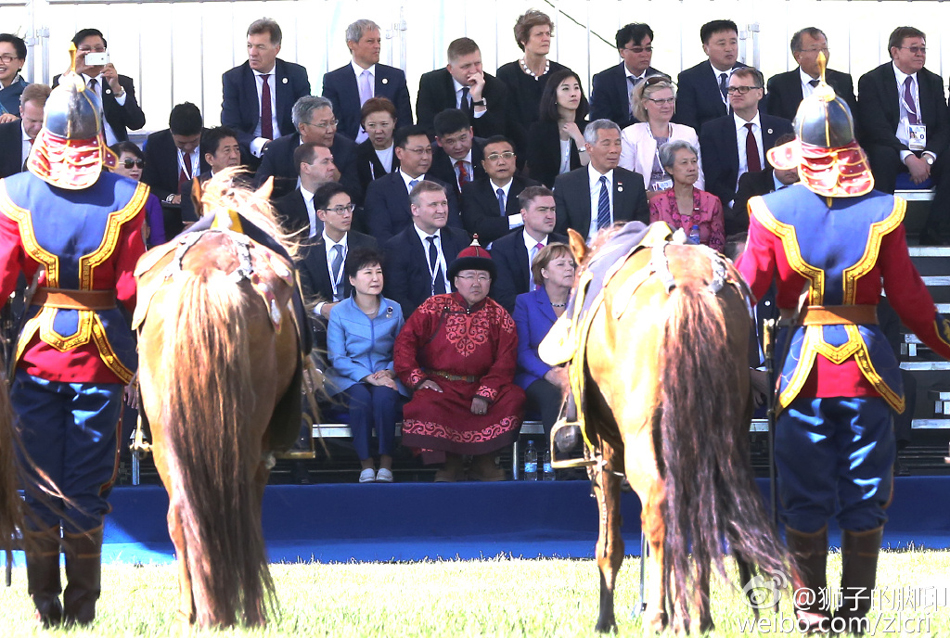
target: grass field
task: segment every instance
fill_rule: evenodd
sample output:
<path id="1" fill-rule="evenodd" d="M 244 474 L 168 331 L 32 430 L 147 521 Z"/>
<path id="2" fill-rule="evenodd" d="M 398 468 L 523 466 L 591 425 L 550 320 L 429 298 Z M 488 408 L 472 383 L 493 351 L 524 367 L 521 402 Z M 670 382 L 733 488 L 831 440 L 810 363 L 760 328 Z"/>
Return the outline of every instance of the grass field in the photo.
<path id="1" fill-rule="evenodd" d="M 213 633 L 224 636 L 442 637 L 455 636 L 590 636 L 597 612 L 597 564 L 588 560 L 523 560 L 499 558 L 485 561 L 425 562 L 406 564 L 304 564 L 272 566 L 280 608 L 265 630 L 231 630 Z M 46 632 L 34 628 L 23 567 L 15 568 L 12 588 L 0 588 L 0 636 L 167 636 L 172 632 L 177 593 L 177 570 L 172 566 L 148 566 L 114 565 L 105 567 L 98 619 L 89 630 Z M 873 634 L 950 636 L 950 552 L 915 551 L 883 553 L 878 574 L 878 590 L 891 593 L 909 588 L 922 597 L 914 610 L 906 600 L 886 612 L 872 613 L 871 620 L 882 618 Z M 754 617 L 741 596 L 720 582 L 713 589 L 714 636 L 741 636 L 759 633 L 782 633 L 780 629 L 761 632 L 743 630 L 740 623 L 749 623 Z M 642 636 L 640 620 L 629 615 L 637 603 L 639 559 L 627 558 L 617 586 L 618 636 Z M 838 555 L 830 556 L 830 577 L 836 582 L 841 565 Z M 790 615 L 786 596 L 778 616 L 763 614 L 767 620 Z"/>

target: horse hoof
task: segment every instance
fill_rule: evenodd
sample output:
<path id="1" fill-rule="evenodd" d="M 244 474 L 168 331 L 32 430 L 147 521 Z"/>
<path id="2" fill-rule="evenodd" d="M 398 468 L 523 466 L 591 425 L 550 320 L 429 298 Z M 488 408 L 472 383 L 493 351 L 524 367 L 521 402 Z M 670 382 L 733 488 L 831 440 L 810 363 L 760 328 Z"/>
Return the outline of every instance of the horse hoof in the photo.
<path id="1" fill-rule="evenodd" d="M 608 622 L 598 622 L 595 626 L 595 631 L 599 633 L 616 633 L 617 630 L 616 623 L 612 621 Z"/>
<path id="2" fill-rule="evenodd" d="M 580 426 L 571 426 L 559 429 L 555 435 L 555 444 L 559 452 L 564 453 L 572 452 L 578 445 L 581 437 Z"/>

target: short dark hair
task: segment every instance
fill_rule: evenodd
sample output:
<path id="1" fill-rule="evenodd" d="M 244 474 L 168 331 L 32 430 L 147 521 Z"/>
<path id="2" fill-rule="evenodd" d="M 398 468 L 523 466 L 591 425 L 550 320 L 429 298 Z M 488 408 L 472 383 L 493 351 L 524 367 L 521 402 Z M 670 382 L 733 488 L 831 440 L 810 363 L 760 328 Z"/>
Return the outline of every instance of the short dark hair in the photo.
<path id="1" fill-rule="evenodd" d="M 553 191 L 542 185 L 527 186 L 519 193 L 518 198 L 520 209 L 527 209 L 528 205 L 536 198 L 544 196 L 549 196 L 553 197 Z"/>
<path id="2" fill-rule="evenodd" d="M 748 231 L 743 231 L 726 237 L 723 253 L 726 257 L 733 261 L 737 260 L 740 255 L 738 251 L 739 244 L 743 244 L 747 242 L 748 236 Z"/>
<path id="3" fill-rule="evenodd" d="M 516 146 L 512 140 L 507 137 L 503 135 L 493 135 L 485 140 L 483 147 L 484 148 L 492 144 L 505 143 L 509 144 L 511 147 L 513 152 L 517 154 L 517 150 Z"/>
<path id="4" fill-rule="evenodd" d="M 398 122 L 397 112 L 395 106 L 388 98 L 382 97 L 375 97 L 367 100 L 363 105 L 360 112 L 360 119 L 361 123 L 371 114 L 379 112 L 386 112 L 392 117 L 394 122 Z"/>
<path id="5" fill-rule="evenodd" d="M 252 22 L 248 28 L 247 32 L 247 36 L 268 33 L 272 45 L 280 45 L 282 41 L 282 32 L 277 22 L 270 18 L 261 18 Z"/>
<path id="6" fill-rule="evenodd" d="M 441 137 L 467 129 L 471 128 L 472 125 L 467 114 L 460 110 L 455 108 L 449 108 L 440 112 L 434 117 L 433 124 L 435 135 Z"/>
<path id="7" fill-rule="evenodd" d="M 170 113 L 169 120 L 169 127 L 172 134 L 177 135 L 189 136 L 198 134 L 201 132 L 203 125 L 202 115 L 198 107 L 194 103 L 186 102 L 174 106 Z"/>
<path id="8" fill-rule="evenodd" d="M 781 146 L 792 141 L 796 139 L 796 135 L 792 133 L 785 133 L 778 137 L 774 142 L 774 146 Z"/>
<path id="9" fill-rule="evenodd" d="M 638 46 L 646 36 L 650 37 L 651 42 L 654 38 L 654 34 L 650 26 L 644 23 L 635 23 L 627 24 L 616 32 L 616 45 L 618 49 L 622 49 L 626 47 L 627 43 L 632 42 Z"/>
<path id="10" fill-rule="evenodd" d="M 314 194 L 313 201 L 314 210 L 325 210 L 332 198 L 340 194 L 345 194 L 349 196 L 347 189 L 338 182 L 332 181 L 321 185 L 316 190 Z"/>
<path id="11" fill-rule="evenodd" d="M 481 51 L 479 47 L 475 41 L 467 37 L 463 37 L 452 41 L 447 48 L 447 60 L 450 63 L 462 56 Z"/>
<path id="12" fill-rule="evenodd" d="M 143 152 L 135 143 L 128 141 L 121 141 L 123 142 L 118 142 L 110 147 L 110 149 L 118 158 L 124 153 L 129 153 L 144 161 L 145 157 Z"/>
<path id="13" fill-rule="evenodd" d="M 91 36 L 97 36 L 101 38 L 105 47 L 108 48 L 107 42 L 100 30 L 93 28 L 86 28 L 77 32 L 72 39 L 72 43 L 78 48 L 82 41 Z"/>
<path id="14" fill-rule="evenodd" d="M 700 34 L 702 44 L 708 44 L 709 39 L 716 33 L 726 31 L 731 31 L 738 34 L 738 28 L 735 22 L 731 20 L 714 20 L 706 23 L 701 27 Z"/>
<path id="15" fill-rule="evenodd" d="M 523 14 L 519 16 L 514 27 L 514 36 L 519 47 L 523 52 L 525 49 L 524 43 L 526 43 L 530 35 L 530 32 L 533 27 L 546 25 L 549 26 L 553 36 L 554 27 L 554 23 L 548 15 L 536 9 L 530 9 Z"/>
<path id="16" fill-rule="evenodd" d="M 539 113 L 541 121 L 550 121 L 557 122 L 559 118 L 556 96 L 558 86 L 567 79 L 572 77 L 576 79 L 581 88 L 581 99 L 575 114 L 575 121 L 581 121 L 586 117 L 589 111 L 589 103 L 584 94 L 582 83 L 578 74 L 567 68 L 552 72 L 543 90 L 539 105 Z"/>
<path id="17" fill-rule="evenodd" d="M 27 55 L 27 47 L 25 41 L 21 38 L 13 34 L 5 33 L 0 33 L 0 42 L 7 42 L 12 44 L 19 59 L 25 60 Z"/>
<path id="18" fill-rule="evenodd" d="M 757 88 L 765 88 L 764 76 L 761 71 L 753 67 L 747 67 L 741 67 L 733 71 L 732 75 L 740 77 L 750 77 Z"/>
<path id="19" fill-rule="evenodd" d="M 295 173 L 299 175 L 300 173 L 300 165 L 303 163 L 311 164 L 314 160 L 316 151 L 315 149 L 322 145 L 312 142 L 311 142 L 298 145 L 293 154 L 292 160 L 294 164 Z"/>
<path id="20" fill-rule="evenodd" d="M 416 136 L 425 136 L 428 140 L 428 135 L 425 128 L 419 125 L 409 125 L 398 128 L 395 132 L 394 137 L 394 147 L 405 148 L 409 137 Z"/>
<path id="21" fill-rule="evenodd" d="M 895 28 L 889 36 L 887 53 L 890 57 L 892 48 L 900 48 L 905 38 L 911 38 L 918 37 L 926 40 L 926 36 L 924 32 L 914 27 L 906 26 Z"/>
<path id="22" fill-rule="evenodd" d="M 344 271 L 348 278 L 353 277 L 363 268 L 375 265 L 379 265 L 384 268 L 384 257 L 382 253 L 374 247 L 362 246 L 348 251 L 344 265 Z"/>
<path id="23" fill-rule="evenodd" d="M 228 137 L 238 138 L 237 134 L 232 129 L 225 126 L 219 126 L 210 129 L 203 135 L 200 144 L 201 152 L 202 156 L 209 154 L 214 155 L 216 154 L 222 140 Z"/>
<path id="24" fill-rule="evenodd" d="M 821 30 L 816 27 L 806 27 L 794 33 L 790 42 L 790 48 L 793 53 L 801 51 L 802 36 L 807 35 L 815 40 L 820 36 L 827 38 L 826 34 Z"/>

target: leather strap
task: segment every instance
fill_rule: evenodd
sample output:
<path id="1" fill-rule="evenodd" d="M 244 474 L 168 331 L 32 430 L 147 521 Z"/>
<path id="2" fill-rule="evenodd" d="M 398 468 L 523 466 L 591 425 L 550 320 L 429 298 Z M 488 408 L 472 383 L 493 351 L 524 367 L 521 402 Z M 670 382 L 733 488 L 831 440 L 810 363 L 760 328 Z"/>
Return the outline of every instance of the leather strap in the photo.
<path id="1" fill-rule="evenodd" d="M 458 375 L 442 371 L 434 370 L 428 370 L 425 372 L 429 375 L 440 377 L 452 381 L 463 381 L 471 383 L 477 382 L 479 378 L 475 376 L 467 375 Z"/>
<path id="2" fill-rule="evenodd" d="M 877 305 L 840 305 L 838 306 L 806 306 L 795 324 L 807 326 L 812 325 L 878 325 L 877 310 Z M 790 325 L 794 319 L 794 309 L 781 309 L 781 324 Z"/>
<path id="3" fill-rule="evenodd" d="M 114 290 L 91 290 L 91 291 L 41 287 L 37 289 L 31 301 L 32 304 L 55 308 L 79 310 L 107 310 L 116 307 L 116 295 Z"/>

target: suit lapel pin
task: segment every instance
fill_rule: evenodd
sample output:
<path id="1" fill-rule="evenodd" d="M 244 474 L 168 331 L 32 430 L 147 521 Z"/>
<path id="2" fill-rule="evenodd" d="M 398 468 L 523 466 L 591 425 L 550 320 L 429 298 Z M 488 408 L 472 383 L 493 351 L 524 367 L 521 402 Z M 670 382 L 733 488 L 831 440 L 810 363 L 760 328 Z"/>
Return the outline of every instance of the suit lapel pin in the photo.
<path id="1" fill-rule="evenodd" d="M 112 93 L 111 89 L 106 89 L 105 92 L 107 95 L 111 95 Z"/>
<path id="2" fill-rule="evenodd" d="M 618 181 L 617 184 L 617 191 L 619 192 L 623 192 L 623 187 L 622 183 Z"/>
<path id="3" fill-rule="evenodd" d="M 288 82 L 288 78 L 285 77 L 281 79 L 283 84 L 287 84 Z"/>
<path id="4" fill-rule="evenodd" d="M 773 134 L 773 129 L 769 128 L 767 131 L 768 134 Z"/>
<path id="5" fill-rule="evenodd" d="M 388 78 L 382 78 L 381 82 L 385 85 L 386 84 L 388 84 Z"/>

